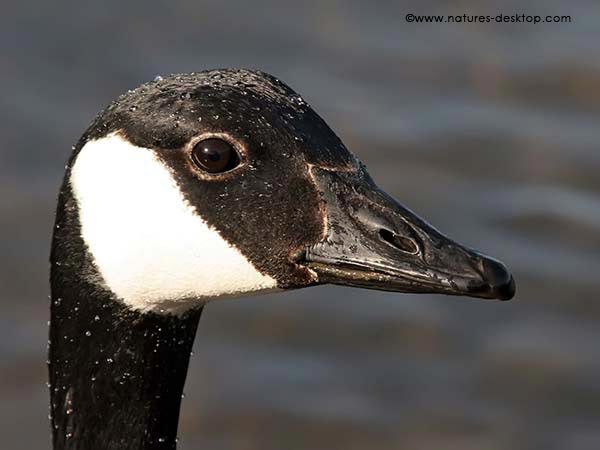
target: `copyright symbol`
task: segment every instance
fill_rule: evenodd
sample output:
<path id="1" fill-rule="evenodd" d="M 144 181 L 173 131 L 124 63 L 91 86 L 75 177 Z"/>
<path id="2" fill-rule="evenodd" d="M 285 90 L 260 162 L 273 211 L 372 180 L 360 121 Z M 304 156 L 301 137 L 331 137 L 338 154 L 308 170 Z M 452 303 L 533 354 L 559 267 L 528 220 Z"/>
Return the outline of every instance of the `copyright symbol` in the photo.
<path id="1" fill-rule="evenodd" d="M 406 22 L 413 22 L 414 20 L 414 15 L 412 14 L 407 14 L 405 17 Z"/>

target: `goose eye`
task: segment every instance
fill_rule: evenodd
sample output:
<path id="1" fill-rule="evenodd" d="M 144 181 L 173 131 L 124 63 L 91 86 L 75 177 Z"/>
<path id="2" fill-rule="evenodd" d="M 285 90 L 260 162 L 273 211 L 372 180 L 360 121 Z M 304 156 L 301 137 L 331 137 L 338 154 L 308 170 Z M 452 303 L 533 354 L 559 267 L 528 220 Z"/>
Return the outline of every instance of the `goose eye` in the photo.
<path id="1" fill-rule="evenodd" d="M 215 138 L 210 138 L 198 142 L 194 146 L 191 153 L 191 158 L 195 165 L 204 171 L 211 173 L 220 173 L 228 171 L 239 165 L 240 161 L 238 154 L 231 144 L 221 139 Z"/>

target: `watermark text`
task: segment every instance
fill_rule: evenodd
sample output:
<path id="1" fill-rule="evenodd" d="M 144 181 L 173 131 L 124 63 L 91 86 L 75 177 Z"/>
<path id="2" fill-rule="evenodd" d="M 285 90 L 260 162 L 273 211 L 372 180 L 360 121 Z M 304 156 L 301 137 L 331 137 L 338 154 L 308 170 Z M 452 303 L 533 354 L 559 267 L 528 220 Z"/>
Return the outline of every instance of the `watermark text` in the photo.
<path id="1" fill-rule="evenodd" d="M 406 22 L 413 23 L 531 23 L 535 24 L 542 23 L 571 23 L 572 19 L 570 15 L 547 15 L 543 16 L 539 15 L 514 14 L 510 15 L 503 14 L 491 15 L 470 15 L 466 14 L 460 15 L 418 15 L 409 13 L 405 15 Z"/>

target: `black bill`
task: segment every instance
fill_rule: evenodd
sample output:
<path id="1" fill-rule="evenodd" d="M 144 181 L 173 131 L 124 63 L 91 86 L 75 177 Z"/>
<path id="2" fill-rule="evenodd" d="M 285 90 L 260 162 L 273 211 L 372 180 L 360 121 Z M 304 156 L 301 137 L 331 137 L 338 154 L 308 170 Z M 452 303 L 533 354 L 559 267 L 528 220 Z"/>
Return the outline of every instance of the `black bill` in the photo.
<path id="1" fill-rule="evenodd" d="M 306 250 L 301 263 L 306 265 L 316 273 L 320 282 L 383 290 L 413 293 L 438 293 L 504 300 L 510 300 L 515 295 L 515 284 L 512 276 L 501 262 L 460 245 L 441 234 L 423 220 L 379 189 L 364 170 L 357 172 L 339 172 L 313 167 L 312 174 L 321 191 L 324 203 L 323 212 L 326 216 L 326 235 L 324 239 Z"/>

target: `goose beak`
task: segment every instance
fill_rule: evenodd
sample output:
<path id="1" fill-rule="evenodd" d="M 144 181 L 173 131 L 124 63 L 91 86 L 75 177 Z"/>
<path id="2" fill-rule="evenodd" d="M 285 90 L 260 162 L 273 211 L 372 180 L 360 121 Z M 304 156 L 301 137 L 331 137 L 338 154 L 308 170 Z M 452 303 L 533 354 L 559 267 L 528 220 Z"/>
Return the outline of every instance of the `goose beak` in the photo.
<path id="1" fill-rule="evenodd" d="M 329 283 L 381 290 L 412 293 L 438 293 L 491 299 L 510 300 L 515 294 L 514 279 L 504 264 L 495 259 L 465 247 L 447 238 L 423 220 L 379 189 L 364 170 L 357 172 L 339 172 L 313 167 L 311 173 L 321 192 L 323 203 L 322 211 L 325 224 L 325 238 L 305 250 L 302 263 L 316 273 L 319 283 Z"/>

